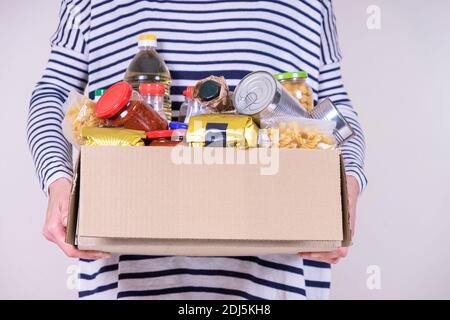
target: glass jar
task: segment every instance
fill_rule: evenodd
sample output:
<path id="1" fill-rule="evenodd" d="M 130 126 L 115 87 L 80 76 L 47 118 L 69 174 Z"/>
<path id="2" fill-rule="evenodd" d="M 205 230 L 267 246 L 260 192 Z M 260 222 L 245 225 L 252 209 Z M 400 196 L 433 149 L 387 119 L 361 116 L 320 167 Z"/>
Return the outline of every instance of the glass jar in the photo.
<path id="1" fill-rule="evenodd" d="M 128 129 L 141 130 L 146 132 L 158 130 L 164 130 L 168 128 L 167 122 L 141 98 L 138 92 L 132 90 L 131 85 L 126 82 L 119 82 L 108 89 L 103 95 L 98 102 L 95 109 L 95 115 L 101 119 L 106 119 L 105 126 L 110 127 L 123 127 Z"/>
<path id="2" fill-rule="evenodd" d="M 159 131 L 146 132 L 147 137 L 149 140 L 149 146 L 168 147 L 172 147 L 176 146 L 182 142 L 186 134 L 186 130 L 163 130 Z"/>
<path id="3" fill-rule="evenodd" d="M 314 103 L 313 92 L 310 86 L 305 82 L 308 77 L 308 73 L 303 71 L 299 71 L 297 72 L 290 72 L 278 74 L 275 75 L 275 79 L 279 81 L 288 92 L 299 101 L 308 112 L 312 111 L 314 107 Z"/>

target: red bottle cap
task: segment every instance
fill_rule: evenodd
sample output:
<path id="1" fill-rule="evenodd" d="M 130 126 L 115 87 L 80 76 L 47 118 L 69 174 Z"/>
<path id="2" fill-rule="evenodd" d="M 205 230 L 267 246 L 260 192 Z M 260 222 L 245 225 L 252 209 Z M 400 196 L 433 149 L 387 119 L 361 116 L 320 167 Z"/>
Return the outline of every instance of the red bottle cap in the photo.
<path id="1" fill-rule="evenodd" d="M 161 96 L 163 96 L 165 93 L 165 87 L 163 84 L 151 83 L 145 83 L 140 85 L 139 90 L 141 95 Z"/>
<path id="2" fill-rule="evenodd" d="M 94 112 L 97 118 L 103 119 L 107 119 L 112 117 L 115 115 L 126 106 L 130 99 L 132 94 L 132 88 L 130 84 L 126 82 L 119 82 L 109 88 L 101 97 L 96 105 Z"/>
<path id="3" fill-rule="evenodd" d="M 187 89 L 183 91 L 183 95 L 188 98 L 192 98 L 193 96 L 193 86 L 189 86 L 186 88 Z"/>
<path id="4" fill-rule="evenodd" d="M 155 131 L 147 132 L 146 134 L 147 138 L 151 139 L 164 138 L 176 137 L 185 136 L 186 134 L 186 130 L 182 130 L 178 129 L 179 130 L 167 130 Z"/>

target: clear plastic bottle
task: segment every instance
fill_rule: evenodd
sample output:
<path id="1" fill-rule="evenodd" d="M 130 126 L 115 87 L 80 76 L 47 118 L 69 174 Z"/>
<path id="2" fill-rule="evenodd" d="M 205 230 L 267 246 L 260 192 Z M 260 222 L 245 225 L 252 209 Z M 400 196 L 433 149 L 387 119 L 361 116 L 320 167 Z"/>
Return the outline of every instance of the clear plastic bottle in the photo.
<path id="1" fill-rule="evenodd" d="M 183 93 L 185 97 L 185 102 L 181 105 L 180 109 L 179 122 L 189 123 L 189 121 L 190 117 L 198 115 L 205 114 L 205 109 L 203 105 L 197 101 L 193 100 L 193 87 L 189 85 Z"/>
<path id="2" fill-rule="evenodd" d="M 160 83 L 165 86 L 164 107 L 166 118 L 170 121 L 172 112 L 170 94 L 170 90 L 172 81 L 169 69 L 160 55 L 156 52 L 157 44 L 157 36 L 150 34 L 143 34 L 139 36 L 138 48 L 139 46 L 139 51 L 129 65 L 125 75 L 124 80 L 131 84 L 134 90 L 138 90 L 140 85 L 143 83 Z"/>
<path id="3" fill-rule="evenodd" d="M 164 103 L 165 87 L 163 84 L 153 83 L 146 84 L 140 84 L 139 91 L 145 102 L 149 105 L 167 122 L 167 119 L 164 108 Z"/>

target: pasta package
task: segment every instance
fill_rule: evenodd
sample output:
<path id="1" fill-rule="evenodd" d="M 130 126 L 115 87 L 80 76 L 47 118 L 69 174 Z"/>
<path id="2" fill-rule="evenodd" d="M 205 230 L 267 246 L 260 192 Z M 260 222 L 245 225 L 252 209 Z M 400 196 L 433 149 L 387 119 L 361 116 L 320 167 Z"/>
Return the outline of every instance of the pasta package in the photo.
<path id="1" fill-rule="evenodd" d="M 190 120 L 186 137 L 186 142 L 193 147 L 235 147 L 240 149 L 257 147 L 258 141 L 258 127 L 249 116 L 221 114 L 209 114 L 192 117 Z"/>
<path id="2" fill-rule="evenodd" d="M 80 94 L 78 92 L 72 91 L 69 95 L 66 105 L 66 114 L 63 123 L 63 133 L 67 140 L 74 146 L 83 145 L 82 128 L 87 127 L 98 127 L 102 125 L 103 121 L 97 118 L 94 114 L 95 102 Z"/>
<path id="3" fill-rule="evenodd" d="M 336 142 L 333 135 L 333 124 L 327 121 L 307 120 L 302 120 L 298 121 L 280 122 L 273 127 L 266 129 L 267 131 L 268 138 L 272 147 L 287 148 L 314 149 L 328 150 L 336 148 Z"/>
<path id="4" fill-rule="evenodd" d="M 144 140 L 146 137 L 146 133 L 143 131 L 134 130 L 118 128 L 106 128 L 84 127 L 82 130 L 82 135 L 84 139 L 84 145 L 91 146 L 145 146 Z"/>

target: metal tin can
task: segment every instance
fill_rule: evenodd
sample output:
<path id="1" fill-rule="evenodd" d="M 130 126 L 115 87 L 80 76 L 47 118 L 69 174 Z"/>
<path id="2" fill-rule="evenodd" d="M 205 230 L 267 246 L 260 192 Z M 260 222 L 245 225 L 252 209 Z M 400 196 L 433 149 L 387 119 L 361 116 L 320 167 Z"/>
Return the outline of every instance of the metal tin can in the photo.
<path id="1" fill-rule="evenodd" d="M 264 71 L 257 71 L 249 74 L 240 81 L 234 92 L 233 102 L 236 109 L 239 114 L 250 115 L 257 124 L 263 126 L 265 120 L 278 117 L 290 117 L 294 118 L 303 117 L 308 118 L 309 115 L 305 108 L 276 80 L 272 74 Z"/>
<path id="2" fill-rule="evenodd" d="M 334 131 L 334 135 L 339 145 L 354 135 L 354 131 L 344 117 L 338 110 L 331 100 L 328 98 L 318 104 L 313 110 L 310 114 L 311 118 L 315 119 L 333 121 L 336 125 Z"/>

